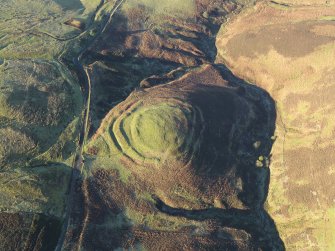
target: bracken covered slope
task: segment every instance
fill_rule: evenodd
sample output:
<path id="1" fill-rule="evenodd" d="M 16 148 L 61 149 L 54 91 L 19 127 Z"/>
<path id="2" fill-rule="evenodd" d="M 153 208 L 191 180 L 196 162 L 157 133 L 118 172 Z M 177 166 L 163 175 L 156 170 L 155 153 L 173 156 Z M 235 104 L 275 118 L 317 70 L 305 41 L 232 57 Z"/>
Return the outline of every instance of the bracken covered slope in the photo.
<path id="1" fill-rule="evenodd" d="M 97 244 L 102 251 L 112 248 L 133 248 L 137 245 L 153 251 L 158 244 L 170 250 L 203 250 L 225 248 L 239 250 L 253 250 L 257 248 L 281 250 L 282 245 L 274 224 L 262 208 L 267 193 L 268 177 L 267 158 L 271 149 L 275 118 L 274 105 L 270 97 L 263 91 L 241 83 L 237 80 L 226 81 L 215 67 L 206 64 L 201 67 L 189 69 L 181 76 L 166 83 L 133 92 L 125 101 L 114 107 L 102 122 L 101 126 L 88 145 L 85 168 L 92 174 L 84 183 L 87 190 L 88 209 L 87 226 L 83 231 L 84 237 L 83 246 L 94 248 Z M 109 243 L 97 236 L 113 235 Z M 254 143 L 260 141 L 261 145 L 255 147 Z M 177 235 L 178 243 L 172 241 Z M 260 167 L 256 166 L 256 161 L 260 161 Z M 111 225 L 104 223 L 110 221 Z"/>

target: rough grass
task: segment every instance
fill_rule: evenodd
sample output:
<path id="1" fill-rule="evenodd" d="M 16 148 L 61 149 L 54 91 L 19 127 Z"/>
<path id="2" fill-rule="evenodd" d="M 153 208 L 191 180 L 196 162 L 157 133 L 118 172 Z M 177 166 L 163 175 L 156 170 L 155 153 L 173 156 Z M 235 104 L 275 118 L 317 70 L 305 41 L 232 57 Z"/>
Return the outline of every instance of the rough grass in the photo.
<path id="1" fill-rule="evenodd" d="M 14 162 L 18 159 L 23 158 L 31 158 L 32 153 L 33 154 L 36 147 L 36 144 L 33 139 L 23 132 L 18 130 L 14 130 L 13 128 L 8 127 L 6 128 L 0 128 L 0 140 L 1 144 L 0 151 L 0 165 L 3 166 L 9 163 Z"/>
<path id="2" fill-rule="evenodd" d="M 35 1 L 13 0 L 5 0 L 1 3 L 0 10 L 0 37 L 4 36 L 0 41 L 0 57 L 12 59 L 17 58 L 50 58 L 60 52 L 62 48 L 62 43 L 50 37 L 39 34 L 41 31 L 52 32 L 53 34 L 61 36 L 74 30 L 68 26 L 60 24 L 70 14 L 65 13 L 59 5 L 52 1 L 45 1 L 39 0 Z"/>
<path id="3" fill-rule="evenodd" d="M 0 138 L 0 162 L 4 165 L 19 164 L 24 164 L 32 158 L 45 151 L 57 142 L 60 136 L 61 146 L 64 146 L 75 139 L 75 135 L 76 128 L 79 123 L 76 117 L 80 116 L 81 108 L 81 98 L 79 88 L 66 81 L 60 73 L 55 64 L 44 61 L 31 61 L 27 60 L 15 61 L 7 61 L 0 67 L 0 101 L 1 105 L 0 110 L 0 130 L 3 137 Z M 62 156 L 63 147 L 59 147 L 53 154 Z M 74 149 L 68 145 L 68 149 L 63 150 L 71 153 Z M 69 129 L 65 130 L 73 121 L 75 121 Z M 64 129 L 64 137 L 61 137 Z M 57 160 L 50 157 L 50 159 Z"/>
<path id="4" fill-rule="evenodd" d="M 333 61 L 335 50 L 334 38 L 332 36 L 334 25 L 331 21 L 320 21 L 320 17 L 331 16 L 329 11 L 335 8 L 323 5 L 312 6 L 312 1 L 309 7 L 296 7 L 286 12 L 267 7 L 251 10 L 223 27 L 217 43 L 220 58 L 227 64 L 241 77 L 255 83 L 268 91 L 276 101 L 277 107 L 277 126 L 276 131 L 277 139 L 272 150 L 271 173 L 271 180 L 268 201 L 268 210 L 274 218 L 287 249 L 298 250 L 312 249 L 331 250 L 335 239 L 331 236 L 334 230 L 328 220 L 332 219 L 334 193 L 332 187 L 335 180 L 333 169 L 335 161 L 331 154 L 334 148 L 334 136 L 335 124 L 333 115 L 335 111 L 334 99 L 335 89 L 333 84 L 335 70 Z M 264 25 L 269 18 L 270 14 L 277 17 L 273 29 L 272 35 L 274 39 L 269 39 L 268 25 Z M 305 34 L 296 34 L 285 33 L 296 25 L 301 30 L 306 30 Z M 288 49 L 284 39 L 291 39 L 295 36 L 299 36 L 294 41 L 302 41 L 296 45 L 291 45 Z M 241 43 L 234 39 L 244 37 L 246 42 L 249 35 L 252 41 L 257 41 L 261 43 Z M 294 54 L 290 52 L 306 48 L 305 52 Z M 291 20 L 291 24 L 287 24 L 287 20 Z M 284 27 L 286 31 L 282 32 Z"/>
<path id="5" fill-rule="evenodd" d="M 285 5 L 286 4 L 300 6 L 304 6 L 323 5 L 327 6 L 328 5 L 330 6 L 335 4 L 335 1 L 333 0 L 326 1 L 322 0 L 277 0 L 273 2 L 275 2 L 279 4 Z"/>
<path id="6" fill-rule="evenodd" d="M 316 47 L 324 45 L 334 40 L 335 39 L 327 35 L 315 37 L 315 33 L 312 31 L 315 24 L 310 24 L 307 22 L 302 22 L 288 27 L 285 25 L 269 25 L 263 28 L 260 35 L 256 34 L 259 32 L 254 30 L 237 35 L 227 43 L 227 49 L 233 57 L 243 56 L 252 58 L 253 56 L 263 55 L 269 52 L 269 50 L 273 49 L 285 57 L 300 57 L 313 51 Z"/>
<path id="7" fill-rule="evenodd" d="M 22 0 L 2 0 L 0 7 L 0 58 L 13 59 L 32 58 L 51 59 L 60 55 L 66 46 L 74 46 L 72 38 L 80 34 L 80 30 L 65 24 L 65 22 L 73 18 L 88 21 L 92 14 L 96 9 L 100 1 L 96 0 L 92 1 L 83 0 L 82 4 L 80 0 L 73 0 L 69 1 L 61 0 L 51 0 L 47 1 L 41 0 L 28 1 Z"/>
<path id="8" fill-rule="evenodd" d="M 193 0 L 185 0 L 181 1 L 177 0 L 168 0 L 164 1 L 154 0 L 129 0 L 131 1 L 126 1 L 125 8 L 143 6 L 149 10 L 154 14 L 162 15 L 174 15 L 180 17 L 190 17 L 195 15 L 195 1 Z"/>
<path id="9" fill-rule="evenodd" d="M 64 0 L 52 0 L 55 2 L 60 5 L 63 9 L 70 10 L 80 10 L 84 9 L 84 6 L 81 0 L 70 0 L 72 1 Z M 94 6 L 94 2 L 96 1 L 92 1 L 91 6 Z"/>
<path id="10" fill-rule="evenodd" d="M 150 229 L 153 229 L 157 231 L 161 230 L 164 231 L 177 231 L 181 229 L 186 226 L 191 226 L 193 227 L 197 225 L 202 225 L 199 223 L 194 221 L 190 221 L 184 218 L 180 217 L 175 217 L 164 214 L 159 212 L 155 212 L 144 214 L 143 213 L 131 208 L 126 208 L 124 213 L 126 218 L 133 224 L 138 226 L 140 225 L 144 225 Z"/>
<path id="11" fill-rule="evenodd" d="M 335 16 L 324 16 L 319 18 L 321 19 L 319 20 L 326 21 L 335 21 Z"/>
<path id="12" fill-rule="evenodd" d="M 66 193 L 71 172 L 69 167 L 62 165 L 51 165 L 47 167 L 37 167 L 33 169 L 25 168 L 27 169 L 16 169 L 0 173 L 0 183 L 2 184 L 0 190 L 0 211 L 15 212 L 19 211 L 28 212 L 40 213 L 53 216 L 62 217 L 64 211 L 66 199 L 65 194 Z"/>
<path id="13" fill-rule="evenodd" d="M 101 0 L 80 0 L 82 5 L 85 7 L 85 12 L 89 12 L 89 13 L 94 11 L 97 7 L 100 4 Z"/>
<path id="14" fill-rule="evenodd" d="M 277 9 L 286 11 L 290 9 L 291 6 L 289 4 L 274 2 L 276 1 L 270 1 L 270 6 L 271 6 Z"/>

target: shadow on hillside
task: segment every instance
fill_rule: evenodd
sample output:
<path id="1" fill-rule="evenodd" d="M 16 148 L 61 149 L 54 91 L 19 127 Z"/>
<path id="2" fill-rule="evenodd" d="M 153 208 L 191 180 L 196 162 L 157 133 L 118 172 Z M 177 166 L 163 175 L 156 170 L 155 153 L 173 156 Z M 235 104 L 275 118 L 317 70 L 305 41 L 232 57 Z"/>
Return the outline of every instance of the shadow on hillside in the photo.
<path id="1" fill-rule="evenodd" d="M 58 4 L 65 10 L 72 10 L 74 11 L 83 9 L 84 7 L 81 1 L 79 0 L 53 0 Z"/>
<path id="2" fill-rule="evenodd" d="M 271 96 L 264 90 L 237 77 L 224 65 L 215 65 L 219 69 L 224 79 L 229 80 L 229 85 L 237 89 L 240 96 L 250 101 L 255 107 L 255 120 L 246 128 L 244 128 L 242 134 L 233 141 L 229 158 L 216 159 L 215 167 L 218 171 L 215 176 L 220 175 L 229 178 L 231 175 L 232 181 L 238 177 L 242 179 L 242 191 L 238 196 L 246 207 L 242 209 L 227 204 L 225 208 L 211 208 L 200 210 L 192 210 L 181 208 L 175 208 L 166 204 L 159 197 L 155 198 L 157 208 L 162 212 L 175 217 L 182 217 L 196 221 L 201 221 L 212 220 L 219 223 L 221 226 L 242 229 L 250 234 L 256 247 L 261 250 L 285 250 L 284 244 L 280 237 L 274 221 L 264 209 L 264 203 L 268 194 L 270 178 L 270 170 L 269 166 L 271 149 L 273 144 L 273 137 L 275 129 L 276 115 L 275 103 Z M 230 112 L 224 110 L 234 109 L 229 104 L 229 102 L 222 107 L 218 105 L 215 106 L 211 103 L 219 104 L 211 93 L 211 87 L 207 87 L 209 98 L 200 92 L 193 97 L 201 108 L 209 106 L 204 116 L 206 121 L 216 117 L 220 114 L 223 116 Z M 213 137 L 209 134 L 203 138 L 209 138 L 208 146 L 215 144 L 218 151 L 224 151 L 223 145 L 228 143 L 217 138 L 212 142 Z M 214 159 L 212 155 L 213 149 L 203 149 L 201 153 L 203 158 Z M 243 119 L 243 114 L 240 114 L 241 111 L 236 111 L 238 119 Z M 213 109 L 215 109 L 213 116 L 209 115 Z M 261 142 L 259 146 L 255 147 L 257 141 Z M 205 174 L 196 170 L 201 175 Z M 218 89 L 215 93 L 220 93 Z M 235 172 L 232 176 L 232 171 Z M 261 161 L 259 161 L 261 155 Z"/>

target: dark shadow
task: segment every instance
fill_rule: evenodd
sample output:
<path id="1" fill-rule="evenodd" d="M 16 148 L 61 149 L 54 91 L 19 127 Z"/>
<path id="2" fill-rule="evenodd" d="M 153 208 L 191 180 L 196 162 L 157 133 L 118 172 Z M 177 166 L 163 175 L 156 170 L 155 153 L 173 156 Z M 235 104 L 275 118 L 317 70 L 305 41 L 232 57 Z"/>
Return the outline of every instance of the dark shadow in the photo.
<path id="1" fill-rule="evenodd" d="M 256 125 L 257 123 L 256 139 L 254 135 L 245 135 L 244 140 L 238 147 L 243 149 L 247 146 L 253 144 L 256 140 L 261 142 L 261 148 L 245 151 L 253 155 L 262 156 L 266 157 L 270 164 L 271 157 L 270 153 L 274 142 L 272 137 L 275 131 L 276 113 L 275 102 L 269 94 L 264 90 L 235 76 L 225 65 L 217 65 L 225 79 L 229 80 L 234 85 L 238 88 L 242 88 L 244 92 L 248 93 L 254 99 L 258 109 L 261 111 L 257 118 Z M 258 193 L 263 195 L 256 201 L 261 205 L 265 202 L 268 192 L 268 188 L 270 180 L 270 169 L 265 166 L 265 168 L 261 168 L 251 169 L 252 170 L 249 174 L 248 180 L 250 180 L 249 185 L 251 191 L 254 186 L 252 183 L 260 183 L 264 185 Z M 240 163 L 242 167 L 241 170 L 249 170 L 250 163 L 247 161 L 243 161 Z M 248 142 L 247 139 L 253 139 Z"/>
<path id="2" fill-rule="evenodd" d="M 194 82 L 176 83 L 174 88 L 181 90 L 190 90 L 188 94 L 181 94 L 180 98 L 186 100 L 194 106 L 199 107 L 203 114 L 203 118 L 207 126 L 204 132 L 201 149 L 197 154 L 197 159 L 194 171 L 199 177 L 203 177 L 204 181 L 203 187 L 206 188 L 208 180 L 216 180 L 218 176 L 227 179 L 241 178 L 243 190 L 238 195 L 239 200 L 245 205 L 245 209 L 238 209 L 230 206 L 228 201 L 224 204 L 228 205 L 226 209 L 216 208 L 210 208 L 202 210 L 190 210 L 171 207 L 156 197 L 156 207 L 162 212 L 174 216 L 184 217 L 191 220 L 199 221 L 212 220 L 223 226 L 246 230 L 251 235 L 256 245 L 262 250 L 286 250 L 277 230 L 274 222 L 264 209 L 263 205 L 268 194 L 270 175 L 269 163 L 275 128 L 276 117 L 275 102 L 268 93 L 260 88 L 234 76 L 223 64 L 214 66 L 220 71 L 224 79 L 228 80 L 230 88 L 210 85 L 198 85 Z M 248 119 L 246 107 L 253 109 L 253 118 L 243 127 L 244 120 Z M 232 125 L 242 123 L 242 129 L 237 128 Z M 222 136 L 216 135 L 218 131 L 222 132 Z M 255 142 L 261 143 L 255 147 Z M 241 97 L 236 100 L 236 96 Z M 202 167 L 197 170 L 197 166 Z"/>
<path id="3" fill-rule="evenodd" d="M 29 251 L 34 250 L 43 251 L 54 250 L 61 230 L 61 223 L 60 219 L 54 217 L 31 213 L 26 212 L 14 213 L 0 212 L 0 226 L 1 224 L 0 233 L 0 250 L 22 250 Z"/>
<path id="4" fill-rule="evenodd" d="M 5 250 L 44 251 L 55 250 L 59 238 L 62 234 L 62 227 L 64 220 L 62 216 L 54 212 L 51 205 L 49 200 L 58 202 L 57 194 L 54 190 L 62 187 L 67 188 L 69 184 L 65 182 L 70 175 L 72 168 L 62 163 L 53 163 L 53 164 L 31 167 L 26 167 L 22 169 L 22 176 L 28 177 L 33 176 L 32 180 L 37 179 L 36 188 L 31 183 L 32 189 L 38 189 L 43 194 L 43 198 L 35 198 L 37 206 L 42 213 L 33 208 L 31 213 L 29 208 L 25 210 L 4 212 L 0 212 L 0 250 Z M 27 177 L 26 180 L 10 180 L 17 183 L 17 189 L 22 191 L 24 182 L 31 182 Z M 17 197 L 13 198 L 13 205 L 21 205 L 24 198 Z M 68 198 L 68 190 L 62 195 L 64 199 Z M 42 208 L 38 207 L 39 203 Z M 58 213 L 62 213 L 60 210 Z"/>
<path id="5" fill-rule="evenodd" d="M 107 54 L 96 51 L 89 51 L 84 55 L 86 64 L 90 64 L 97 61 L 101 64 L 94 64 L 90 73 L 92 90 L 91 107 L 91 123 L 89 135 L 93 135 L 100 125 L 103 119 L 109 111 L 119 103 L 126 99 L 131 92 L 140 86 L 141 81 L 153 75 L 163 75 L 181 66 L 181 64 L 159 59 L 145 58 L 136 56 L 136 51 L 129 49 L 125 50 L 122 46 L 125 42 L 127 36 L 131 34 L 141 33 L 145 30 L 127 31 L 128 21 L 126 17 L 121 14 L 116 13 L 114 17 L 114 21 L 108 31 L 108 34 L 96 43 L 102 48 L 106 47 Z"/>
<path id="6" fill-rule="evenodd" d="M 166 73 L 178 67 L 179 65 L 154 59 L 149 60 L 144 58 L 125 57 L 107 56 L 102 58 L 100 55 L 99 61 L 104 63 L 109 68 L 105 68 L 97 65 L 93 68 L 92 75 L 92 105 L 91 109 L 92 113 L 92 124 L 89 135 L 92 135 L 98 128 L 108 112 L 119 103 L 126 99 L 133 90 L 140 87 L 140 81 L 153 75 L 158 75 Z"/>
<path id="7" fill-rule="evenodd" d="M 264 251 L 271 250 L 276 251 L 285 250 L 284 244 L 280 238 L 274 222 L 265 210 L 256 211 L 252 210 L 230 209 L 211 208 L 202 210 L 189 210 L 170 207 L 158 198 L 156 196 L 156 206 L 160 211 L 173 216 L 183 217 L 191 220 L 200 221 L 212 220 L 219 223 L 222 227 L 229 227 L 244 230 L 251 234 L 257 247 Z"/>
<path id="8" fill-rule="evenodd" d="M 167 32 L 163 33 L 158 30 L 154 32 L 156 33 L 165 36 L 171 39 L 180 39 L 184 41 L 190 42 L 193 44 L 203 52 L 205 53 L 205 57 L 212 63 L 215 61 L 217 53 L 217 49 L 215 45 L 216 39 L 216 35 L 219 31 L 220 27 L 220 25 L 215 25 L 207 22 L 203 24 L 207 27 L 209 34 L 210 32 L 210 36 L 206 36 L 208 35 L 200 32 L 192 31 L 191 30 L 192 33 L 195 37 L 194 38 L 185 36 L 185 35 L 181 34 L 186 31 L 185 28 L 178 27 L 173 25 L 168 25 L 168 27 L 172 28 L 177 34 L 178 35 L 170 33 L 172 32 Z"/>
<path id="9" fill-rule="evenodd" d="M 113 20 L 105 35 L 96 42 L 98 50 L 90 50 L 84 56 L 86 65 L 96 62 L 103 63 L 106 67 L 101 67 L 95 64 L 91 73 L 92 89 L 92 99 L 91 116 L 92 122 L 90 127 L 89 136 L 93 135 L 100 125 L 102 120 L 111 109 L 116 105 L 127 98 L 132 91 L 139 87 L 142 80 L 154 75 L 163 75 L 181 66 L 181 64 L 166 60 L 141 57 L 137 56 L 136 46 L 139 41 L 134 40 L 129 48 L 124 48 L 124 44 L 127 44 L 126 40 L 129 35 L 143 32 L 147 30 L 129 30 L 128 25 L 128 18 L 121 13 L 115 13 Z M 159 29 L 155 29 L 153 33 L 167 39 L 181 39 L 193 44 L 206 54 L 205 56 L 209 61 L 214 62 L 216 54 L 215 39 L 215 35 L 221 26 L 217 25 L 207 28 L 212 35 L 209 37 L 204 33 L 192 31 L 197 38 L 192 38 L 182 35 L 186 28 L 170 25 L 169 27 L 176 31 L 180 30 L 181 34 L 176 35 L 166 31 L 162 33 Z M 165 48 L 161 48 L 167 52 L 175 51 L 187 57 L 194 56 L 194 55 L 185 51 L 178 51 L 177 49 Z M 200 57 L 195 60 L 200 65 L 204 58 Z M 204 27 L 210 25 L 204 23 Z"/>
<path id="10" fill-rule="evenodd" d="M 58 4 L 65 10 L 72 10 L 74 11 L 84 9 L 84 6 L 83 6 L 81 1 L 79 0 L 53 0 Z"/>
<path id="11" fill-rule="evenodd" d="M 255 131 L 249 130 L 243 135 L 243 139 L 236 147 L 235 151 L 244 152 L 245 154 L 241 156 L 239 162 L 241 173 L 245 178 L 247 188 L 245 193 L 241 194 L 241 199 L 252 208 L 257 208 L 262 207 L 268 194 L 270 179 L 270 170 L 268 167 L 271 160 L 271 150 L 274 142 L 272 137 L 275 131 L 276 113 L 275 101 L 272 98 L 266 91 L 253 84 L 247 82 L 242 79 L 237 77 L 224 65 L 221 64 L 217 66 L 224 78 L 228 80 L 232 86 L 235 86 L 244 96 L 248 95 L 254 100 L 255 104 L 260 112 L 258 115 L 254 125 L 256 129 Z M 268 160 L 264 164 L 263 168 L 249 168 L 254 165 L 260 155 L 264 157 Z M 256 149 L 252 145 L 257 141 L 261 142 L 261 146 Z M 250 156 L 254 156 L 250 160 Z"/>
<path id="12" fill-rule="evenodd" d="M 201 164 L 199 169 L 194 169 L 196 175 L 204 179 L 203 186 L 211 187 L 209 180 L 216 182 L 217 178 L 221 176 L 227 179 L 241 178 L 243 185 L 243 190 L 238 194 L 238 198 L 244 205 L 244 209 L 236 208 L 226 203 L 226 208 L 209 208 L 201 210 L 193 210 L 173 207 L 154 195 L 152 196 L 156 202 L 156 209 L 162 213 L 175 217 L 181 217 L 194 221 L 213 221 L 217 226 L 231 228 L 245 231 L 250 234 L 253 243 L 247 248 L 258 250 L 274 250 L 281 251 L 285 249 L 274 222 L 263 207 L 269 189 L 270 170 L 265 159 L 270 159 L 270 154 L 273 142 L 272 138 L 275 128 L 276 114 L 274 101 L 267 92 L 234 76 L 224 65 L 216 65 L 225 80 L 229 81 L 229 87 L 205 85 L 197 77 L 191 78 L 194 82 L 182 81 L 171 84 L 171 89 L 165 88 L 164 95 L 170 93 L 173 98 L 177 93 L 181 93 L 178 97 L 199 108 L 203 113 L 204 119 L 210 127 L 206 129 L 201 149 L 197 155 Z M 102 174 L 89 180 L 93 186 L 90 191 L 97 190 L 90 195 L 92 216 L 90 224 L 92 228 L 86 232 L 88 245 L 99 245 L 101 249 L 107 242 L 102 239 L 100 244 L 90 242 L 92 235 L 101 233 L 105 234 L 112 230 L 106 230 L 99 232 L 94 226 L 100 225 L 111 212 L 114 218 L 117 215 L 127 222 L 127 218 L 124 212 L 128 207 L 137 208 L 138 204 L 133 205 L 128 201 L 123 205 L 115 204 L 117 211 L 113 212 L 112 206 L 115 198 L 120 194 L 128 196 L 134 192 L 132 186 L 117 181 L 117 175 L 110 176 L 110 180 L 105 178 L 98 183 L 94 184 L 104 176 Z M 119 245 L 128 245 L 128 238 L 134 234 L 133 228 L 137 228 L 141 234 L 157 234 L 157 237 L 150 237 L 147 241 L 145 237 L 135 240 L 139 243 L 152 244 L 164 235 L 168 235 L 163 231 L 147 229 L 140 225 L 132 228 L 121 228 L 117 231 L 112 233 L 115 242 Z M 234 132 L 231 127 L 238 120 L 244 120 L 243 104 L 239 104 L 238 100 L 245 100 L 246 104 L 253 108 L 254 115 L 248 126 L 239 132 Z M 212 247 L 224 248 L 231 250 L 239 250 L 236 243 L 227 243 L 212 233 L 207 239 L 219 242 Z M 119 189 L 106 189 L 108 184 L 118 183 Z M 257 167 L 256 162 L 259 156 L 263 156 L 262 167 Z M 174 234 L 179 234 L 192 233 L 191 228 L 184 231 L 175 231 Z M 170 238 L 166 245 L 175 245 L 172 241 L 175 238 L 172 233 Z M 135 197 L 129 200 L 140 204 L 141 199 Z M 220 129 L 226 136 L 215 137 Z M 255 149 L 254 145 L 255 141 L 260 141 L 261 145 Z M 201 245 L 194 239 L 191 245 Z M 146 183 L 139 179 L 135 186 L 140 186 L 140 181 Z M 210 170 L 206 170 L 210 166 L 215 166 Z M 105 209 L 101 206 L 109 203 Z M 229 239 L 229 232 L 224 234 Z M 151 207 L 150 212 L 156 212 Z M 222 153 L 219 157 L 216 152 Z M 197 180 L 201 186 L 202 181 Z M 109 194 L 109 198 L 103 196 Z M 236 166 L 236 170 L 231 169 Z"/>

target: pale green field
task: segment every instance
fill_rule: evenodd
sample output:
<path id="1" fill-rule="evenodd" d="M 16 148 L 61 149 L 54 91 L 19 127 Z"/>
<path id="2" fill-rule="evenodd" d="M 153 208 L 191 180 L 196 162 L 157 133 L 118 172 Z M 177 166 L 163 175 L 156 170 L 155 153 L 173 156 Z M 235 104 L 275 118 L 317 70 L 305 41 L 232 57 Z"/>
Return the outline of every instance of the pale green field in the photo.
<path id="1" fill-rule="evenodd" d="M 168 0 L 164 1 L 156 0 L 130 0 L 125 2 L 125 4 L 124 8 L 143 6 L 149 10 L 156 14 L 162 14 L 175 15 L 179 17 L 191 17 L 194 15 L 195 11 L 195 1 L 193 0 L 185 0 L 181 1 L 177 0 Z"/>

